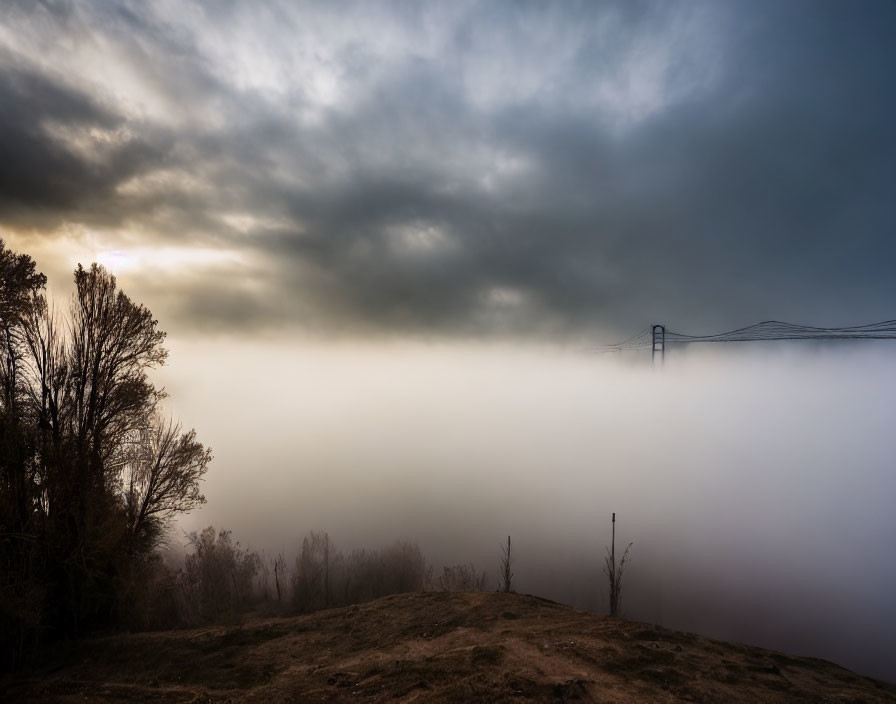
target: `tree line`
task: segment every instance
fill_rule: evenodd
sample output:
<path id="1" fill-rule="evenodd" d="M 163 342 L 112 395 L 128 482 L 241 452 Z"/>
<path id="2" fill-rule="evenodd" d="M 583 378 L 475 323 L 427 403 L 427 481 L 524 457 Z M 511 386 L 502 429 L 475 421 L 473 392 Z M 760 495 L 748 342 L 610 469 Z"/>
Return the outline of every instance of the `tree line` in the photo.
<path id="1" fill-rule="evenodd" d="M 488 587 L 487 575 L 470 564 L 447 565 L 437 575 L 415 542 L 399 540 L 377 549 L 355 549 L 346 553 L 337 548 L 326 532 L 311 531 L 303 540 L 299 551 L 290 562 L 281 554 L 271 556 L 242 546 L 229 531 L 210 526 L 186 536 L 186 554 L 179 556 L 168 554 L 167 559 L 155 561 L 129 595 L 132 607 L 128 621 L 118 624 L 136 630 L 152 630 L 238 622 L 245 614 L 279 615 L 300 613 L 367 602 L 392 594 L 425 591 L 485 591 Z"/>
<path id="2" fill-rule="evenodd" d="M 202 531 L 188 535 L 188 552 L 181 567 L 166 566 L 168 588 L 158 589 L 154 601 L 161 602 L 160 595 L 169 592 L 167 622 L 145 624 L 149 627 L 162 627 L 234 620 L 247 611 L 259 611 L 263 613 L 296 613 L 365 602 L 391 594 L 457 587 L 456 583 L 435 580 L 417 543 L 400 540 L 379 549 L 356 549 L 346 554 L 337 548 L 326 532 L 311 531 L 302 541 L 301 549 L 290 563 L 282 555 L 270 556 L 242 548 L 229 531 L 209 527 Z M 470 569 L 465 566 L 455 566 L 444 570 Z"/>
<path id="3" fill-rule="evenodd" d="M 147 308 L 131 300 L 117 285 L 116 279 L 101 266 L 77 267 L 74 273 L 75 290 L 67 310 L 57 310 L 46 297 L 46 278 L 28 255 L 15 253 L 0 238 L 0 653 L 6 666 L 13 666 L 42 639 L 77 634 L 127 621 L 133 594 L 156 562 L 167 518 L 205 503 L 199 486 L 213 456 L 194 434 L 159 413 L 164 391 L 152 385 L 147 372 L 165 362 L 164 334 Z"/>

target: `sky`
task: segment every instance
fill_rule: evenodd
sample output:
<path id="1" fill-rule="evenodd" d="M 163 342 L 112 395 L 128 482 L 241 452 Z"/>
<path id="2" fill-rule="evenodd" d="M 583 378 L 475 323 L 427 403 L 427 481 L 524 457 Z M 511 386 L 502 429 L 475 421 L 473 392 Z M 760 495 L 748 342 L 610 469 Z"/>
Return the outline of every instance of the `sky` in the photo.
<path id="1" fill-rule="evenodd" d="M 896 680 L 884 653 L 893 651 L 896 522 L 885 500 L 893 496 L 893 343 L 744 345 L 719 350 L 675 349 L 659 373 L 643 355 L 594 355 L 594 346 L 619 341 L 655 322 L 685 333 L 715 333 L 771 318 L 820 326 L 854 325 L 895 318 L 896 204 L 896 6 L 891 2 L 333 2 L 7 2 L 0 7 L 0 235 L 10 248 L 33 255 L 58 300 L 66 301 L 77 262 L 105 264 L 130 296 L 148 306 L 168 333 L 169 366 L 157 372 L 175 414 L 216 452 L 205 490 L 209 504 L 183 521 L 187 530 L 213 522 L 268 550 L 288 549 L 308 529 L 327 529 L 346 548 L 404 537 L 416 539 L 433 560 L 496 562 L 502 535 L 518 534 L 523 586 L 593 609 L 609 512 L 616 510 L 637 546 L 630 574 L 632 613 L 670 625 L 835 659 L 861 671 Z"/>

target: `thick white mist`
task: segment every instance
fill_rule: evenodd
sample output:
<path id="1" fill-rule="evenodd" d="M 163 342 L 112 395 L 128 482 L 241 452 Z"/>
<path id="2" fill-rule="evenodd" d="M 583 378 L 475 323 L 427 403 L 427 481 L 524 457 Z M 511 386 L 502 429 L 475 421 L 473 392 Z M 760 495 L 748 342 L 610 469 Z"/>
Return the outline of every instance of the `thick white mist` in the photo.
<path id="1" fill-rule="evenodd" d="M 304 532 L 325 529 L 344 548 L 372 546 L 398 538 L 415 539 L 436 567 L 468 560 L 496 575 L 500 541 L 511 533 L 517 550 L 517 588 L 597 610 L 604 609 L 605 592 L 599 568 L 613 510 L 618 516 L 617 546 L 634 540 L 633 561 L 624 582 L 623 608 L 629 616 L 708 634 L 833 659 L 865 673 L 896 679 L 886 654 L 894 647 L 896 575 L 896 533 L 893 429 L 896 347 L 887 343 L 862 346 L 802 344 L 674 349 L 660 370 L 645 357 L 610 357 L 550 348 L 446 344 L 425 345 L 189 344 L 173 341 L 170 365 L 158 376 L 171 393 L 171 410 L 214 448 L 216 457 L 204 488 L 209 505 L 179 522 L 183 530 L 218 524 L 254 547 L 293 554 Z"/>

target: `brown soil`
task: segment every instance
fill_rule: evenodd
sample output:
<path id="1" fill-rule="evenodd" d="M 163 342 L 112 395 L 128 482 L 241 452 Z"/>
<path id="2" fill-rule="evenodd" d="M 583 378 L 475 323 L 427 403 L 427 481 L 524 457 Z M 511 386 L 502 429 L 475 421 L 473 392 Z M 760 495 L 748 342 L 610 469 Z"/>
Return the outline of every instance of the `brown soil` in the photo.
<path id="1" fill-rule="evenodd" d="M 0 682 L 0 701 L 9 702 L 283 702 L 568 702 L 896 702 L 896 686 L 862 677 L 829 662 L 723 642 L 645 624 L 593 615 L 531 596 L 490 593 L 422 593 L 390 596 L 375 602 L 289 618 L 259 619 L 237 626 L 115 636 L 86 640 L 37 671 Z"/>

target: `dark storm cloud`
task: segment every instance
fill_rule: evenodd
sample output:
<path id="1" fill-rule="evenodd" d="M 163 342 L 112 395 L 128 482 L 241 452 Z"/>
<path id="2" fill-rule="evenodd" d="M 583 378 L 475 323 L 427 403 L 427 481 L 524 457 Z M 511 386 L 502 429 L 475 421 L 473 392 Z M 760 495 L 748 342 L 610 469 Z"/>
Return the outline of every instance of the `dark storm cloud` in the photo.
<path id="1" fill-rule="evenodd" d="M 890 86 L 896 61 L 896 11 L 891 4 L 760 3 L 738 6 L 692 4 L 404 6 L 392 5 L 301 6 L 188 5 L 175 17 L 150 4 L 76 5 L 72 10 L 6 11 L 3 24 L 28 40 L 0 43 L 0 101 L 4 103 L 0 207 L 6 223 L 78 222 L 120 231 L 136 227 L 148 241 L 241 251 L 252 266 L 189 280 L 175 312 L 186 326 L 201 318 L 205 326 L 297 326 L 319 330 L 588 337 L 639 328 L 654 320 L 703 331 L 773 317 L 820 323 L 855 323 L 892 316 L 895 213 L 896 97 Z M 50 45 L 64 38 L 94 57 L 110 52 L 130 73 L 110 82 L 96 63 L 39 61 L 27 44 Z M 71 134 L 87 134 L 88 151 L 74 149 Z"/>
<path id="2" fill-rule="evenodd" d="M 47 119 L 58 119 L 71 128 L 114 127 L 118 121 L 87 96 L 33 72 L 6 68 L 0 76 L 0 127 L 3 137 L 0 147 L 0 206 L 7 217 L 17 206 L 40 212 L 43 208 L 55 211 L 75 209 L 84 196 L 101 195 L 108 187 L 108 179 L 48 138 L 42 124 Z"/>

